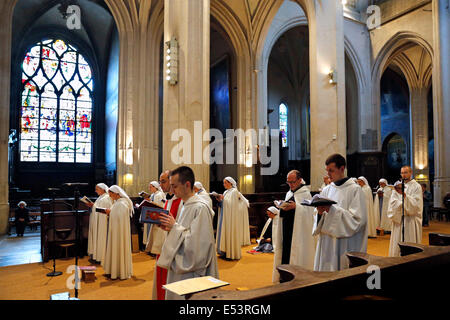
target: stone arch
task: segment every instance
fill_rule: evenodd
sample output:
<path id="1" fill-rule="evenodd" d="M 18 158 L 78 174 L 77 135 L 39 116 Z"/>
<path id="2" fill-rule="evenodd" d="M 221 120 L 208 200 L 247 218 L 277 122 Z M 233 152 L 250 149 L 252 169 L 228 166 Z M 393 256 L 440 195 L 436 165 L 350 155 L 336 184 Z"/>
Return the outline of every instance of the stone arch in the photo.
<path id="1" fill-rule="evenodd" d="M 401 31 L 396 34 L 387 41 L 378 54 L 375 60 L 371 71 L 372 93 L 372 106 L 373 118 L 376 120 L 375 127 L 380 128 L 381 124 L 380 107 L 381 107 L 380 100 L 380 83 L 382 74 L 390 63 L 393 56 L 399 50 L 403 50 L 405 45 L 409 43 L 413 43 L 418 45 L 425 49 L 430 56 L 432 61 L 434 60 L 434 56 L 432 47 L 423 37 L 416 33 L 407 31 Z M 381 150 L 381 133 L 378 129 L 377 132 L 378 150 Z"/>

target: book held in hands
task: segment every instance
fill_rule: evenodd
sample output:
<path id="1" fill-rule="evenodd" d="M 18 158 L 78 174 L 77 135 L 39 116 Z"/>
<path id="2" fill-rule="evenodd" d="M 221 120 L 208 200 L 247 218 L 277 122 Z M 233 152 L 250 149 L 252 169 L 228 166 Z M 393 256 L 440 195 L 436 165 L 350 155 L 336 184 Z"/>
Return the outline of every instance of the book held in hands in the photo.
<path id="1" fill-rule="evenodd" d="M 80 198 L 80 202 L 81 201 L 86 204 L 94 204 L 94 202 L 93 202 L 88 198 L 85 196 L 82 198 Z"/>
<path id="2" fill-rule="evenodd" d="M 161 222 L 159 218 L 160 218 L 160 214 L 169 214 L 169 211 L 164 209 L 156 203 L 145 200 L 144 199 L 139 206 L 140 211 L 141 209 L 140 221 L 141 223 L 145 223 L 160 224 Z"/>
<path id="3" fill-rule="evenodd" d="M 337 203 L 337 202 L 325 197 L 318 194 L 317 194 L 313 196 L 311 200 L 305 199 L 301 202 L 302 205 L 315 207 L 322 206 L 329 206 Z"/>

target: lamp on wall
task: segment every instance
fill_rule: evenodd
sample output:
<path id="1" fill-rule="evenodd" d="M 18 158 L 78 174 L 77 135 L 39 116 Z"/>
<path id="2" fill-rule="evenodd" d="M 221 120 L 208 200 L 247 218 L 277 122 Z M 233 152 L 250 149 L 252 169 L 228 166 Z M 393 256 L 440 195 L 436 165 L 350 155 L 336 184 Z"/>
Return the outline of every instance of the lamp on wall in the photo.
<path id="1" fill-rule="evenodd" d="M 332 84 L 336 84 L 337 82 L 337 72 L 333 69 L 329 71 L 328 75 L 329 79 L 329 83 Z"/>
<path id="2" fill-rule="evenodd" d="M 173 85 L 177 84 L 178 80 L 178 43 L 176 39 L 173 36 L 171 40 L 166 42 L 167 49 L 166 52 L 166 80 L 170 83 L 168 84 Z"/>

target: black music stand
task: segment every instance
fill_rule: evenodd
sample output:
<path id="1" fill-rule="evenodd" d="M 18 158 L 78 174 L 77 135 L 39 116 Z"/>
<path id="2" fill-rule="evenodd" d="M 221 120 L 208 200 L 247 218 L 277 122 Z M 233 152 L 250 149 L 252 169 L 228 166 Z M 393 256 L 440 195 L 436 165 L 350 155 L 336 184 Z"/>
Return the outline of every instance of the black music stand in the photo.
<path id="1" fill-rule="evenodd" d="M 78 259 L 80 252 L 80 215 L 78 211 L 79 204 L 80 194 L 78 187 L 81 186 L 88 186 L 88 183 L 66 183 L 62 186 L 74 187 L 74 203 L 75 219 L 76 219 L 75 223 L 76 227 L 75 232 L 75 284 L 74 288 L 75 290 L 75 299 L 78 299 L 78 288 L 80 280 L 78 273 Z"/>
<path id="2" fill-rule="evenodd" d="M 47 274 L 48 277 L 53 277 L 57 276 L 62 275 L 62 271 L 56 271 L 56 232 L 55 211 L 55 191 L 61 190 L 58 188 L 48 188 L 48 190 L 52 192 L 52 211 L 53 231 L 53 246 L 52 244 L 53 250 L 53 271 L 48 273 Z"/>

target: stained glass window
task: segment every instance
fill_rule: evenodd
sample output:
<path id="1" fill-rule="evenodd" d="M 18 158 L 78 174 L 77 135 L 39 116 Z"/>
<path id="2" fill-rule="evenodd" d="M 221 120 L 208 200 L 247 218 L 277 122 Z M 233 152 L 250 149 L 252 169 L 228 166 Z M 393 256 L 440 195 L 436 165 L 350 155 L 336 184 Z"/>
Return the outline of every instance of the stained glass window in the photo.
<path id="1" fill-rule="evenodd" d="M 25 162 L 92 163 L 92 133 L 93 83 L 91 67 L 75 47 L 61 40 L 45 40 L 34 45 L 26 54 L 22 64 L 22 84 L 20 146 L 20 160 Z"/>
<path id="2" fill-rule="evenodd" d="M 288 107 L 283 103 L 281 103 L 279 107 L 279 123 L 280 133 L 282 141 L 282 147 L 287 147 L 288 145 L 288 117 Z"/>

